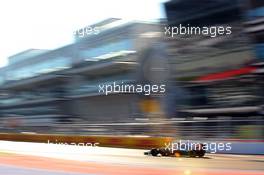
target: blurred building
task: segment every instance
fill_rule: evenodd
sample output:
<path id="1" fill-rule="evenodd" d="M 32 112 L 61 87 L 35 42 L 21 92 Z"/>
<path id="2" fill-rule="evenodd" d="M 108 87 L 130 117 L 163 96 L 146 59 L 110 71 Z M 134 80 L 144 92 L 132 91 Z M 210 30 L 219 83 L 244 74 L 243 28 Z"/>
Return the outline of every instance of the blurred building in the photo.
<path id="1" fill-rule="evenodd" d="M 42 127 L 50 123 L 67 122 L 71 122 L 77 119 L 85 120 L 89 122 L 97 122 L 134 121 L 140 114 L 139 106 L 137 102 L 138 94 L 117 94 L 111 93 L 107 95 L 103 93 L 99 93 L 99 85 L 115 83 L 134 83 L 139 78 L 135 71 L 138 67 L 139 53 L 151 45 L 155 40 L 152 35 L 160 31 L 160 25 L 156 23 L 134 22 L 126 22 L 116 19 L 109 19 L 90 26 L 89 30 L 97 26 L 96 33 L 87 33 L 81 36 L 82 29 L 75 31 L 75 43 L 53 50 L 43 50 L 31 49 L 10 57 L 8 66 L 0 69 L 1 73 L 0 81 L 2 82 L 1 89 L 0 110 L 0 114 L 3 120 L 8 120 L 12 117 L 24 122 L 26 126 L 32 125 Z"/>
<path id="2" fill-rule="evenodd" d="M 261 49 L 256 52 L 254 44 L 252 44 L 252 28 L 248 27 L 248 23 L 252 23 L 256 18 L 256 14 L 261 14 L 263 3 L 262 1 L 228 0 L 173 0 L 165 3 L 165 7 L 168 20 L 168 25 L 173 26 L 185 25 L 202 27 L 205 26 L 232 26 L 232 34 L 213 37 L 198 35 L 187 36 L 183 35 L 168 39 L 170 47 L 169 51 L 171 55 L 171 68 L 173 73 L 171 79 L 176 82 L 181 82 L 180 84 L 186 91 L 189 95 L 188 104 L 184 106 L 188 109 L 188 115 L 201 116 L 205 116 L 209 115 L 216 116 L 226 115 L 229 116 L 258 115 L 262 109 L 263 99 L 263 95 L 262 91 L 263 85 L 261 79 L 262 75 L 258 74 L 259 67 L 253 65 L 259 61 L 262 53 Z M 249 14 L 255 17 L 249 18 Z"/>
<path id="3" fill-rule="evenodd" d="M 251 0 L 249 1 L 248 2 L 248 7 L 246 15 L 248 20 L 247 25 L 247 32 L 250 33 L 253 39 L 251 40 L 253 41 L 257 57 L 263 61 L 264 57 L 264 26 L 263 28 L 264 20 L 264 2 L 260 0 Z"/>
<path id="4" fill-rule="evenodd" d="M 143 50 L 147 48 L 150 44 L 154 42 L 153 37 L 148 37 L 153 32 L 160 32 L 160 25 L 155 23 L 129 22 L 123 22 L 122 20 L 114 19 L 107 20 L 91 26 L 97 26 L 100 32 L 95 35 L 89 35 L 86 37 L 78 38 L 75 46 L 78 51 L 78 61 L 72 69 L 68 71 L 68 75 L 75 77 L 70 84 L 69 91 L 67 98 L 71 99 L 72 116 L 79 116 L 87 119 L 90 121 L 102 121 L 107 122 L 120 121 L 133 121 L 139 115 L 138 94 L 111 93 L 106 95 L 98 91 L 99 85 L 104 85 L 111 84 L 114 82 L 118 84 L 134 84 L 138 78 L 136 71 L 138 68 L 139 53 Z"/>
<path id="5" fill-rule="evenodd" d="M 65 84 L 67 84 L 66 77 L 64 71 L 72 67 L 72 60 L 74 57 L 74 53 L 72 45 L 51 51 L 47 50 L 30 49 L 9 57 L 9 63 L 7 67 L 2 68 L 2 74 L 4 78 L 4 82 L 1 87 L 2 92 L 0 109 L 1 113 L 2 121 L 6 121 L 14 119 L 21 121 L 22 126 L 24 122 L 28 126 L 41 126 L 65 119 L 67 118 L 67 114 L 63 107 L 63 101 L 65 101 L 64 95 L 65 91 Z"/>

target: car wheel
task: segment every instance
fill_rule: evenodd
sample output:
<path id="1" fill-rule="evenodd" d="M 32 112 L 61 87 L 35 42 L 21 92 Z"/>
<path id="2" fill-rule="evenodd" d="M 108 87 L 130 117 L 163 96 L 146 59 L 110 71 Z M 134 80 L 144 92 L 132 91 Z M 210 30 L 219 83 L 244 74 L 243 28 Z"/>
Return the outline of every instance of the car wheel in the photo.
<path id="1" fill-rule="evenodd" d="M 206 152 L 199 152 L 198 156 L 199 158 L 204 157 L 205 153 Z"/>
<path id="2" fill-rule="evenodd" d="M 193 151 L 189 151 L 189 157 L 196 157 L 196 153 Z"/>
<path id="3" fill-rule="evenodd" d="M 152 149 L 150 153 L 152 156 L 157 156 L 159 153 L 160 152 L 156 149 Z"/>

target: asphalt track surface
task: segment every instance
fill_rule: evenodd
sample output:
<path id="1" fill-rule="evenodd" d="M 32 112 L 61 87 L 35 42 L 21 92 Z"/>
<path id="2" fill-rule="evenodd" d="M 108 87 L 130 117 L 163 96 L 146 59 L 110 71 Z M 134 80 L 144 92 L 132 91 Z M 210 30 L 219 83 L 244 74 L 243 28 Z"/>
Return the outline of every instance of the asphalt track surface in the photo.
<path id="1" fill-rule="evenodd" d="M 240 175 L 264 175 L 264 156 L 240 155 L 208 154 L 203 158 L 184 158 L 162 157 L 154 157 L 142 155 L 145 150 L 129 149 L 94 147 L 74 146 L 51 144 L 15 142 L 0 141 L 0 175 L 85 175 L 150 175 L 221 175 L 225 174 Z"/>

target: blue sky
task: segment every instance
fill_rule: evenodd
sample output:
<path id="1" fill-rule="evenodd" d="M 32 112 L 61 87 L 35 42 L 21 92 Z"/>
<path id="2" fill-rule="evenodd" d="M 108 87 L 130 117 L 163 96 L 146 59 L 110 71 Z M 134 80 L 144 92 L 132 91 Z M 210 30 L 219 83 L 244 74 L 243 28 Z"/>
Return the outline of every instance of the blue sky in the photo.
<path id="1" fill-rule="evenodd" d="M 9 0 L 5 1 L 0 1 L 0 67 L 7 64 L 7 57 L 30 48 L 49 49 L 54 49 L 72 42 L 73 36 L 73 31 L 77 29 L 97 22 L 110 17 L 114 17 L 129 20 L 143 20 L 145 21 L 157 19 L 165 16 L 162 4 L 161 3 L 168 0 L 88 0 Z"/>

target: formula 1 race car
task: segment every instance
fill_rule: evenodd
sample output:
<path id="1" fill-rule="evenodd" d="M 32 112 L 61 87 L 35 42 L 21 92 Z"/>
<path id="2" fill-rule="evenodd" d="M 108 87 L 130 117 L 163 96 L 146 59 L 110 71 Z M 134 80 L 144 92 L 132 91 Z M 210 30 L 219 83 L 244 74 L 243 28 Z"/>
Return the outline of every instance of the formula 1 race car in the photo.
<path id="1" fill-rule="evenodd" d="M 189 150 L 185 149 L 187 150 L 178 149 L 174 150 L 165 148 L 154 148 L 149 151 L 145 152 L 144 151 L 144 155 L 159 156 L 179 157 L 204 157 L 206 151 L 202 149 L 203 145 L 204 144 L 198 144 L 200 145 L 195 145 L 197 146 L 193 149 Z"/>

